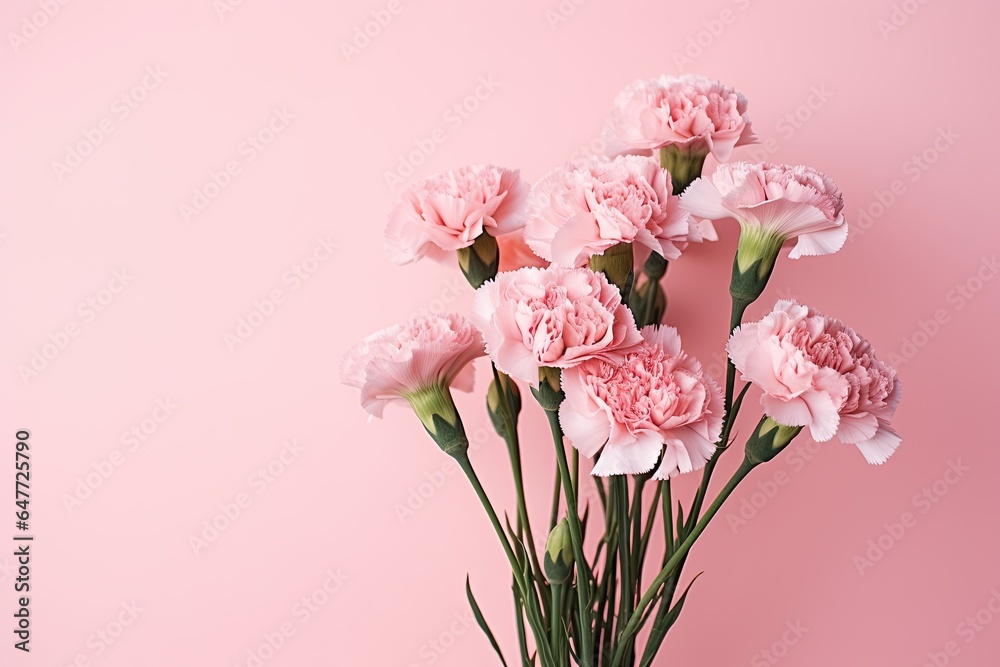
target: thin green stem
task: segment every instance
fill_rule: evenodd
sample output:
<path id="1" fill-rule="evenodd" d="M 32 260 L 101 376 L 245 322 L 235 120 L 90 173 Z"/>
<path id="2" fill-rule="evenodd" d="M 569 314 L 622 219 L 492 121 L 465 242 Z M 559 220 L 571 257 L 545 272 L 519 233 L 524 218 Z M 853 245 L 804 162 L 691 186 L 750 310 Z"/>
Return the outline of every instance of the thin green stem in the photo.
<path id="1" fill-rule="evenodd" d="M 461 456 L 457 460 L 461 468 L 468 478 L 487 513 L 511 566 L 515 578 L 522 592 L 522 597 L 526 592 L 525 581 L 516 556 L 510 544 L 502 525 L 468 456 Z"/>
<path id="2" fill-rule="evenodd" d="M 618 621 L 619 629 L 630 620 L 635 595 L 629 539 L 630 520 L 629 522 L 628 478 L 624 475 L 612 477 L 612 484 L 615 488 L 615 502 L 619 552 L 620 582 L 620 592 Z"/>
<path id="3" fill-rule="evenodd" d="M 656 486 L 653 499 L 650 506 L 650 511 L 648 515 L 645 528 L 643 531 L 640 543 L 639 562 L 639 566 L 637 572 L 637 577 L 641 575 L 649 541 L 651 537 L 658 513 L 658 509 L 662 492 L 662 483 L 658 483 Z"/>
<path id="4" fill-rule="evenodd" d="M 518 526 L 524 530 L 525 547 L 529 554 L 533 570 L 541 586 L 541 575 L 542 571 L 537 554 L 526 503 L 519 441 L 515 430 L 513 436 L 508 439 L 508 448 L 515 485 L 518 516 Z"/>
<path id="5" fill-rule="evenodd" d="M 633 497 L 630 509 L 630 517 L 632 534 L 630 551 L 632 580 L 634 589 L 639 579 L 639 559 L 641 552 L 641 544 L 643 524 L 643 510 L 642 493 L 646 481 L 646 477 L 636 476 L 633 480 Z"/>
<path id="6" fill-rule="evenodd" d="M 727 420 L 732 421 L 729 414 L 733 399 L 735 383 L 735 376 L 736 370 L 730 358 L 727 362 L 727 371 L 725 401 L 724 403 Z M 730 325 L 728 334 L 731 335 L 734 329 L 741 325 L 743 316 L 750 303 L 750 302 L 734 297 L 733 296 Z"/>
<path id="7" fill-rule="evenodd" d="M 572 484 L 576 497 L 579 498 L 580 494 L 580 486 L 579 477 L 580 465 L 579 452 L 577 449 L 573 448 L 571 455 Z"/>
<path id="8" fill-rule="evenodd" d="M 549 533 L 553 530 L 558 522 L 558 518 L 560 506 L 561 492 L 561 475 L 559 470 L 557 469 L 555 474 L 555 478 L 552 502 L 549 526 Z"/>
<path id="9" fill-rule="evenodd" d="M 640 622 L 646 609 L 656 599 L 658 590 L 669 579 L 678 563 L 683 559 L 721 507 L 738 485 L 756 465 L 745 458 L 743 462 L 691 532 L 680 545 L 651 584 L 636 606 L 633 615 L 619 634 L 619 642 L 615 652 L 611 667 L 619 667 L 624 659 L 629 641 L 638 631 Z"/>
<path id="10" fill-rule="evenodd" d="M 735 386 L 736 369 L 731 359 L 727 359 L 727 367 L 726 386 L 724 404 L 725 416 L 723 436 L 711 458 L 706 464 L 698 491 L 689 514 L 690 521 L 697 521 L 708 490 L 709 484 L 718 460 L 728 443 L 728 436 L 736 417 L 733 401 Z M 742 318 L 751 302 L 732 296 L 732 304 L 729 334 L 742 323 Z"/>
<path id="11" fill-rule="evenodd" d="M 529 663 L 529 656 L 524 623 L 524 608 L 520 593 L 517 586 L 516 577 L 512 586 L 512 592 L 514 597 L 516 616 L 516 626 L 518 641 L 518 645 L 521 658 L 522 667 L 528 667 Z"/>
<path id="12" fill-rule="evenodd" d="M 517 558 L 505 533 L 502 525 L 490 500 L 467 455 L 456 457 L 457 462 L 471 483 L 492 524 L 510 564 L 514 578 L 528 612 L 528 619 L 534 633 L 539 654 L 543 665 L 552 665 L 551 649 L 546 639 L 545 630 L 540 613 L 534 601 L 534 587 L 529 588 Z"/>
<path id="13" fill-rule="evenodd" d="M 550 586 L 551 598 L 551 606 L 552 612 L 550 616 L 550 643 L 553 648 L 554 655 L 561 665 L 563 652 L 561 646 L 564 639 L 562 621 L 563 598 L 564 586 L 561 584 L 553 584 Z"/>
<path id="14" fill-rule="evenodd" d="M 662 492 L 662 507 L 666 553 L 667 558 L 672 555 L 675 545 L 672 496 L 671 481 L 669 479 L 661 483 Z"/>
<path id="15" fill-rule="evenodd" d="M 535 580 L 539 587 L 544 587 L 543 573 L 538 558 L 528 513 L 524 486 L 519 437 L 510 394 L 502 388 L 499 375 L 499 369 L 492 363 L 494 379 L 502 399 L 502 414 L 505 430 L 504 436 L 507 446 L 515 485 L 519 531 L 523 530 L 525 548 L 529 555 Z"/>
<path id="16" fill-rule="evenodd" d="M 567 505 L 567 514 L 577 573 L 577 585 L 578 611 L 582 636 L 580 640 L 580 667 L 593 667 L 592 649 L 592 633 L 593 629 L 590 584 L 590 576 L 583 548 L 582 533 L 578 511 L 577 501 L 568 464 L 562 432 L 556 411 L 546 411 L 556 451 L 556 457 Z"/>

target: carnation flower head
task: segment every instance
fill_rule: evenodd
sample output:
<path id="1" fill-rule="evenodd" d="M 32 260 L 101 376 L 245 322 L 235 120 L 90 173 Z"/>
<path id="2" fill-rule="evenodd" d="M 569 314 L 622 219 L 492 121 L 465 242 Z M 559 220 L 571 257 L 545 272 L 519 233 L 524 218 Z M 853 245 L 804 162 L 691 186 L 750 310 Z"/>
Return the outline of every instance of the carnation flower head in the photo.
<path id="1" fill-rule="evenodd" d="M 614 103 L 606 135 L 611 153 L 646 151 L 672 146 L 687 154 L 704 156 L 710 153 L 720 162 L 729 161 L 734 147 L 756 142 L 747 111 L 747 98 L 729 86 L 702 76 L 692 75 L 673 77 L 664 75 L 653 79 L 636 81 L 625 88 L 617 97 Z"/>
<path id="2" fill-rule="evenodd" d="M 890 424 L 901 398 L 901 385 L 894 368 L 876 358 L 870 342 L 837 319 L 825 316 L 813 309 L 788 300 L 777 301 L 772 312 L 758 322 L 744 324 L 735 330 L 727 345 L 730 358 L 745 380 L 763 389 L 761 404 L 766 414 L 782 425 L 808 427 L 813 438 L 820 443 L 836 436 L 842 443 L 855 444 L 870 463 L 880 464 L 887 460 L 902 440 Z"/>
<path id="3" fill-rule="evenodd" d="M 846 240 L 848 229 L 843 213 L 843 198 L 836 184 L 828 177 L 811 167 L 761 163 L 736 162 L 720 164 L 712 174 L 694 181 L 681 196 L 681 206 L 694 215 L 713 220 L 735 218 L 742 226 L 737 260 L 741 271 L 746 271 L 757 259 L 762 261 L 762 270 L 771 268 L 778 251 L 783 244 L 793 245 L 788 257 L 795 259 L 804 256 L 830 254 L 840 249 Z"/>
<path id="4" fill-rule="evenodd" d="M 560 421 L 568 441 L 585 456 L 594 457 L 604 448 L 591 474 L 599 476 L 648 473 L 660 462 L 654 478 L 666 479 L 702 468 L 713 454 L 722 431 L 724 411 L 722 392 L 713 379 L 704 372 L 698 360 L 682 351 L 680 338 L 675 328 L 648 326 L 641 331 L 643 342 L 628 352 L 620 362 L 592 359 L 562 373 L 562 383 L 566 398 L 560 409 Z"/>
<path id="5" fill-rule="evenodd" d="M 518 171 L 489 165 L 475 164 L 432 176 L 410 187 L 402 193 L 401 200 L 392 213 L 386 230 L 385 249 L 391 261 L 397 264 L 406 264 L 428 256 L 444 260 L 448 252 L 470 247 L 484 233 L 494 236 L 504 235 L 522 228 L 525 222 L 526 201 L 529 187 L 521 178 Z"/>
<path id="6" fill-rule="evenodd" d="M 622 350 L 636 344 L 641 340 L 631 312 L 622 302 L 621 293 L 603 275 L 587 270 L 552 266 L 544 269 L 530 267 L 500 274 L 477 290 L 472 306 L 472 319 L 483 332 L 488 353 L 500 371 L 537 387 L 541 368 L 569 368 L 591 358 L 620 358 Z"/>
<path id="7" fill-rule="evenodd" d="M 529 197 L 528 214 L 525 236 L 528 244 L 536 254 L 563 267 L 585 267 L 593 255 L 601 255 L 618 244 L 630 244 L 644 248 L 638 254 L 648 255 L 652 251 L 669 260 L 677 259 L 690 241 L 701 241 L 707 236 L 714 240 L 714 231 L 692 223 L 690 216 L 679 207 L 677 198 L 672 195 L 670 174 L 651 158 L 633 155 L 612 158 L 592 157 L 577 168 L 566 166 L 549 173 L 534 187 Z"/>
<path id="8" fill-rule="evenodd" d="M 443 400 L 440 395 L 452 387 L 471 392 L 473 385 L 473 369 L 469 362 L 485 354 L 482 335 L 466 317 L 456 314 L 418 316 L 405 323 L 394 325 L 370 335 L 351 348 L 341 362 L 341 375 L 343 383 L 360 389 L 362 406 L 373 416 L 382 417 L 385 406 L 391 403 L 408 403 L 415 408 L 414 401 L 425 399 Z M 453 405 L 445 405 L 446 409 L 454 411 Z"/>

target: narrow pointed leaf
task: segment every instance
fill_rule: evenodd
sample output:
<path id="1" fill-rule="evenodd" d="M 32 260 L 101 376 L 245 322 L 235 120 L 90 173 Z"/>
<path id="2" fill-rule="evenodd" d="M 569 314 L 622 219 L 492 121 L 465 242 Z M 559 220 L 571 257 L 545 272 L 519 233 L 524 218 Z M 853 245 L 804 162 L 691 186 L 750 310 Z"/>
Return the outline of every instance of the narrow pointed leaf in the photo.
<path id="1" fill-rule="evenodd" d="M 471 589 L 469 577 L 467 575 L 466 589 L 467 597 L 478 625 L 487 637 L 490 643 L 500 659 L 502 664 L 507 667 L 507 664 L 499 645 L 496 639 L 488 625 L 476 600 Z"/>
<path id="2" fill-rule="evenodd" d="M 638 667 L 649 667 L 656 655 L 669 630 L 676 621 L 680 614 L 688 593 L 694 583 L 702 573 L 698 573 L 690 582 L 676 603 L 664 617 L 657 619 L 652 628 L 650 636 Z M 663 599 L 661 604 L 670 604 L 669 600 Z"/>

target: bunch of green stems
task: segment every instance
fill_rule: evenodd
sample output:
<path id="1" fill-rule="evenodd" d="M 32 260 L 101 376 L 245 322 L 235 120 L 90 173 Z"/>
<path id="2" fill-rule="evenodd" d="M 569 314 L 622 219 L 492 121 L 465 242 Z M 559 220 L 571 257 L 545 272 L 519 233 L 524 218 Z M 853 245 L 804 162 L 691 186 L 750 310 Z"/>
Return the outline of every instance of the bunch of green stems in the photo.
<path id="1" fill-rule="evenodd" d="M 693 580 L 678 595 L 678 589 L 689 551 L 729 496 L 754 467 L 770 459 L 796 435 L 763 417 L 749 438 L 742 463 L 706 508 L 710 484 L 719 459 L 729 449 L 730 437 L 748 385 L 736 394 L 736 370 L 730 361 L 727 367 L 724 426 L 714 454 L 703 469 L 697 490 L 688 507 L 674 497 L 670 480 L 654 480 L 650 474 L 593 478 L 603 519 L 591 522 L 591 506 L 581 507 L 580 463 L 577 451 L 566 446 L 557 414 L 562 398 L 559 369 L 543 368 L 533 395 L 549 421 L 556 465 L 545 548 L 541 552 L 529 515 L 523 475 L 518 423 L 522 405 L 519 387 L 495 367 L 487 401 L 489 415 L 508 448 L 517 506 L 515 525 L 500 520 L 465 451 L 456 456 L 485 508 L 511 567 L 519 659 L 522 666 L 561 667 L 574 663 L 584 667 L 648 667 L 681 612 Z M 655 254 L 644 265 L 639 284 L 635 284 L 630 246 L 620 255 L 607 251 L 604 257 L 592 259 L 591 269 L 604 272 L 620 289 L 639 326 L 661 324 L 667 299 L 661 283 L 668 262 Z M 740 324 L 746 308 L 759 296 L 770 275 L 774 257 L 762 259 L 746 270 L 735 263 L 730 291 L 732 304 L 729 333 Z M 476 618 L 504 666 L 508 663 L 467 582 L 467 593 Z M 643 581 L 654 531 L 661 531 L 665 547 L 651 581 Z M 604 531 L 598 539 L 587 540 L 590 523 Z M 641 629 L 650 628 L 642 647 L 637 640 Z M 664 157 L 664 168 L 674 166 Z"/>

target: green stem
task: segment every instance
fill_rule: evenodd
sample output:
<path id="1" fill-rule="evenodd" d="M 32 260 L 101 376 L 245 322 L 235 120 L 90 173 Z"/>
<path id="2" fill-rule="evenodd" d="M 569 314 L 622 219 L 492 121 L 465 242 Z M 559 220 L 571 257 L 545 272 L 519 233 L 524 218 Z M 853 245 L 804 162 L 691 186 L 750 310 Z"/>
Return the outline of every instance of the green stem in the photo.
<path id="1" fill-rule="evenodd" d="M 510 564 L 516 580 L 522 592 L 522 596 L 526 594 L 525 581 L 515 554 L 506 535 L 502 525 L 468 456 L 461 456 L 456 459 L 472 485 L 492 524 Z"/>
<path id="2" fill-rule="evenodd" d="M 639 563 L 637 570 L 637 582 L 639 581 L 638 577 L 641 575 L 646 555 L 647 549 L 656 520 L 658 507 L 662 493 L 662 484 L 657 484 L 645 527 L 642 534 L 640 542 Z"/>
<path id="3" fill-rule="evenodd" d="M 530 602 L 535 596 L 534 587 L 529 588 L 516 556 L 505 533 L 498 516 L 467 455 L 456 456 L 457 462 L 471 483 L 492 524 L 510 564 L 516 584 L 526 605 L 532 607 L 528 611 L 528 619 L 534 634 L 542 665 L 552 665 L 551 650 L 547 642 L 541 617 L 534 605 Z"/>
<path id="4" fill-rule="evenodd" d="M 546 411 L 556 451 L 556 458 L 567 506 L 567 514 L 577 573 L 577 585 L 578 611 L 582 637 L 580 637 L 580 667 L 593 667 L 593 661 L 592 630 L 593 632 L 590 584 L 590 576 L 587 570 L 587 561 L 583 549 L 582 532 L 578 511 L 577 501 L 568 464 L 562 432 L 556 411 Z"/>
<path id="5" fill-rule="evenodd" d="M 562 615 L 564 586 L 560 584 L 552 584 L 550 588 L 551 592 L 551 600 L 550 643 L 553 648 L 554 655 L 560 665 L 563 661 L 562 657 L 563 653 L 561 647 L 563 639 Z"/>
<path id="6" fill-rule="evenodd" d="M 741 325 L 744 314 L 751 302 L 733 297 L 729 331 L 727 337 L 732 334 L 735 328 Z M 732 421 L 730 418 L 730 409 L 732 405 L 735 383 L 735 378 L 736 370 L 730 358 L 727 362 L 727 372 L 725 402 L 725 411 L 727 420 Z"/>
<path id="7" fill-rule="evenodd" d="M 561 475 L 559 470 L 557 468 L 555 475 L 555 479 L 549 525 L 549 533 L 553 530 L 558 522 L 558 517 L 560 505 L 561 491 Z"/>
<path id="8" fill-rule="evenodd" d="M 704 470 L 702 479 L 689 515 L 689 521 L 697 521 L 708 490 L 709 484 L 718 460 L 728 443 L 728 436 L 736 417 L 733 401 L 735 386 L 736 369 L 731 360 L 727 358 L 727 367 L 726 386 L 724 403 L 725 417 L 723 436 L 712 457 L 707 463 Z M 742 323 L 742 318 L 751 302 L 732 296 L 732 305 L 729 335 Z"/>
<path id="9" fill-rule="evenodd" d="M 518 517 L 518 529 L 524 532 L 525 548 L 528 552 L 534 573 L 534 577 L 539 587 L 544 587 L 544 581 L 542 571 L 538 558 L 527 508 L 517 423 L 514 416 L 514 410 L 509 393 L 501 389 L 502 385 L 496 365 L 492 364 L 494 380 L 503 399 L 502 406 L 502 415 L 505 428 L 504 438 L 506 442 L 510 459 L 515 487 Z"/>
<path id="10" fill-rule="evenodd" d="M 521 658 L 522 667 L 527 667 L 529 664 L 529 656 L 524 623 L 524 607 L 518 587 L 515 579 L 511 589 L 514 597 L 516 616 L 516 627 L 518 639 L 518 645 Z"/>
<path id="11" fill-rule="evenodd" d="M 619 667 L 624 659 L 629 641 L 638 632 L 640 620 L 649 605 L 656 599 L 659 588 L 669 579 L 678 563 L 682 560 L 724 503 L 739 484 L 756 465 L 745 458 L 743 462 L 691 532 L 677 549 L 651 584 L 637 605 L 632 616 L 619 634 L 619 643 L 615 650 L 612 667 Z"/>
<path id="12" fill-rule="evenodd" d="M 579 455 L 579 451 L 574 448 L 571 453 L 571 461 L 572 483 L 575 495 L 578 499 L 580 494 L 579 472 L 580 468 Z"/>
<path id="13" fill-rule="evenodd" d="M 602 665 L 609 666 L 614 646 L 615 608 L 617 589 L 617 576 L 618 560 L 614 557 L 614 553 L 617 549 L 617 537 L 614 537 L 615 542 L 609 550 L 606 557 L 606 565 L 609 569 L 607 592 L 607 598 L 603 623 L 603 629 Z M 615 493 L 609 488 L 609 497 Z"/>
<path id="14" fill-rule="evenodd" d="M 631 617 L 635 593 L 630 550 L 629 535 L 630 523 L 629 519 L 628 478 L 624 475 L 612 477 L 612 484 L 615 488 L 615 499 L 618 539 L 620 570 L 620 592 L 618 622 L 619 628 L 628 623 Z"/>
<path id="15" fill-rule="evenodd" d="M 535 543 L 528 515 L 524 486 L 520 449 L 517 435 L 515 430 L 513 437 L 508 440 L 508 447 L 515 485 L 519 527 L 523 528 L 526 548 L 529 554 L 534 572 L 541 586 L 541 575 L 542 571 L 535 548 Z"/>

